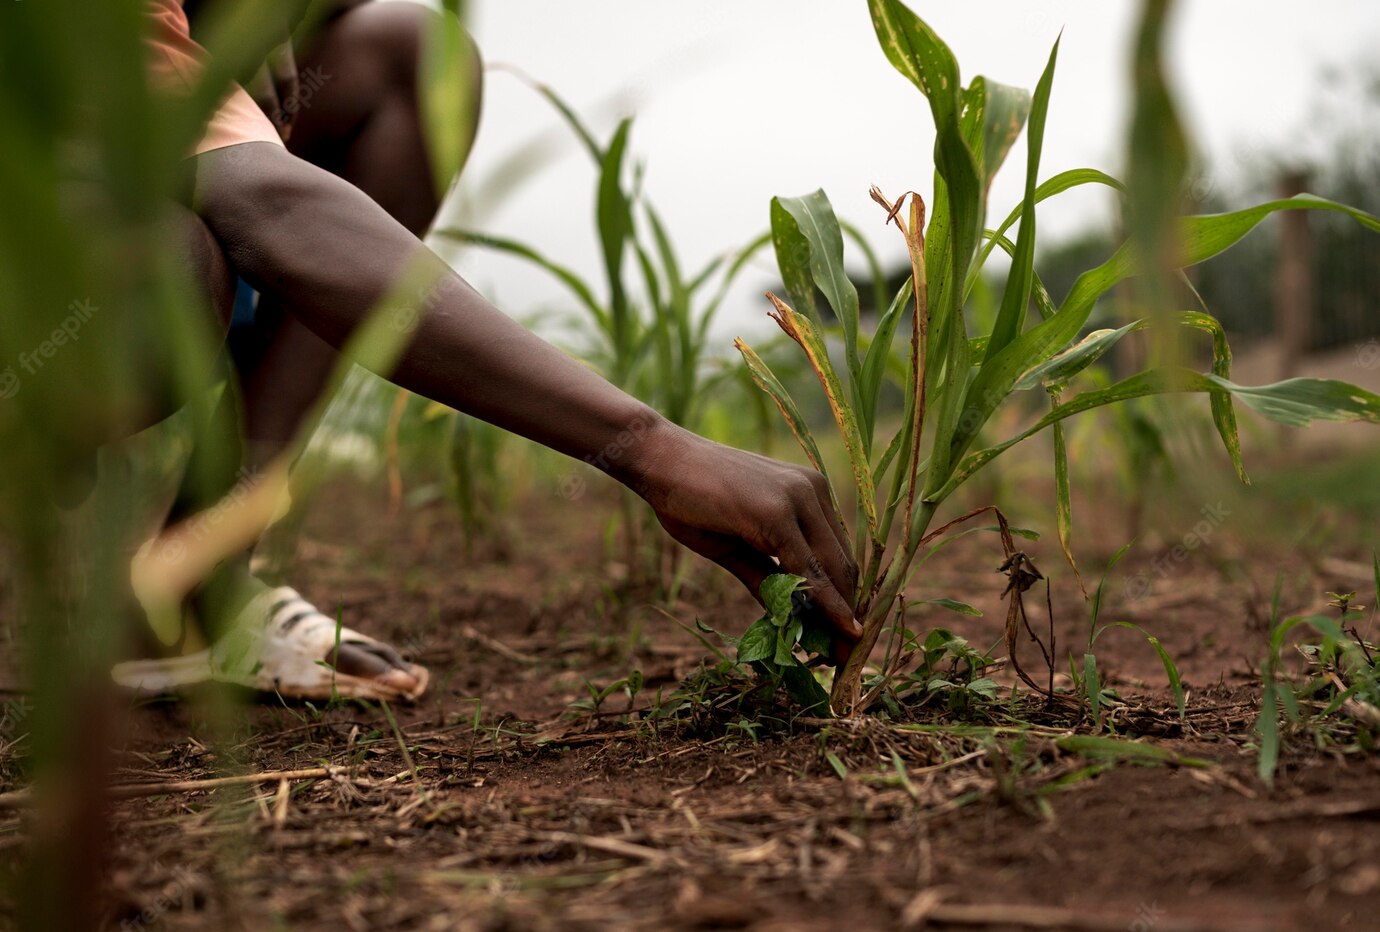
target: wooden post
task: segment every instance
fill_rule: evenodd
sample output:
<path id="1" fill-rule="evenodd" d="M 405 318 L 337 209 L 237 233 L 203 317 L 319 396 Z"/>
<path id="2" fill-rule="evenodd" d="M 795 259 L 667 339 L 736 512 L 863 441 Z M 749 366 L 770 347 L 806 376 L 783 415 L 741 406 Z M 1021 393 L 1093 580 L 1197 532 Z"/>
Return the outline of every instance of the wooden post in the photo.
<path id="1" fill-rule="evenodd" d="M 1297 374 L 1301 359 L 1311 349 L 1312 319 L 1314 313 L 1313 262 L 1313 245 L 1309 230 L 1308 210 L 1288 210 L 1280 213 L 1282 225 L 1276 269 L 1275 292 L 1275 336 L 1280 347 L 1279 378 L 1288 378 Z M 1296 170 L 1285 173 L 1279 181 L 1279 194 L 1283 199 L 1304 192 L 1308 182 L 1308 173 Z"/>

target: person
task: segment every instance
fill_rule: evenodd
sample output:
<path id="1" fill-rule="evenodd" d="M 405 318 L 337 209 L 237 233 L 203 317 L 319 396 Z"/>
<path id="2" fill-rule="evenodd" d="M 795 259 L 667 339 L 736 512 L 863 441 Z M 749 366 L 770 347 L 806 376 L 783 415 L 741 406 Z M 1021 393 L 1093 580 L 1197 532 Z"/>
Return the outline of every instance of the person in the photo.
<path id="1" fill-rule="evenodd" d="M 278 88 L 259 80 L 259 104 L 241 87 L 233 86 L 190 157 L 193 182 L 190 200 L 182 207 L 194 277 L 204 284 L 224 324 L 232 315 L 231 283 L 238 277 L 259 293 L 252 321 L 230 327 L 227 341 L 239 390 L 227 394 L 220 416 L 238 419 L 243 439 L 241 461 L 213 465 L 225 474 L 213 494 L 224 494 L 242 474 L 287 449 L 325 387 L 338 353 L 377 303 L 405 276 L 421 268 L 432 285 L 421 296 L 421 312 L 394 369 L 380 374 L 407 389 L 593 464 L 643 497 L 671 538 L 727 570 L 756 595 L 764 577 L 784 570 L 807 578 L 811 607 L 832 625 L 837 661 L 862 632 L 851 610 L 857 573 L 822 476 L 810 470 L 715 443 L 682 429 L 499 312 L 419 241 L 439 207 L 418 103 L 418 61 L 425 32 L 439 14 L 415 3 L 336 2 L 321 28 L 299 48 L 296 64 L 273 55 Z M 234 606 L 232 631 L 218 632 L 222 646 L 249 630 L 230 653 L 250 660 L 248 684 L 308 696 L 322 687 L 322 658 L 331 658 L 330 689 L 343 680 L 361 695 L 414 697 L 426 688 L 425 670 L 404 660 L 390 647 L 347 627 L 337 643 L 337 624 L 289 589 L 274 589 L 252 577 L 247 553 L 221 567 L 194 597 Z M 171 87 L 193 82 L 207 59 L 180 0 L 146 0 L 150 60 L 155 80 Z M 145 688 L 168 688 L 206 675 L 206 658 L 216 661 L 216 648 L 194 660 L 126 665 L 116 679 Z M 180 495 L 168 527 L 212 503 L 205 489 Z M 478 111 L 482 74 L 476 63 L 471 90 Z"/>

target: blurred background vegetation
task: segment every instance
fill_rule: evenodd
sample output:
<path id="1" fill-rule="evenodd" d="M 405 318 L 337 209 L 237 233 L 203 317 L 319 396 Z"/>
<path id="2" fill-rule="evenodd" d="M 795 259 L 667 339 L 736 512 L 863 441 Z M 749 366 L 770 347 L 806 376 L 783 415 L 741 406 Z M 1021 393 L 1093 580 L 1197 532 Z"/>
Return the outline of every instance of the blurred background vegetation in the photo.
<path id="1" fill-rule="evenodd" d="M 183 157 L 229 78 L 251 75 L 269 46 L 282 0 L 221 0 L 219 24 L 208 41 L 216 63 L 189 99 L 167 100 L 150 90 L 143 68 L 142 0 L 50 0 L 7 4 L 0 31 L 0 547 L 6 566 L 0 644 L 4 644 L 6 783 L 34 780 L 42 795 L 40 845 L 21 884 L 29 929 L 82 926 L 80 891 L 91 890 L 100 871 L 101 795 L 121 703 L 106 684 L 109 665 L 125 650 L 130 612 L 127 563 L 173 493 L 191 444 L 223 444 L 210 425 L 217 345 L 179 255 L 170 207 L 188 183 Z M 790 458 L 798 455 L 766 398 L 749 383 L 727 340 L 710 339 L 720 279 L 740 273 L 768 286 L 775 272 L 756 252 L 763 230 L 725 230 L 724 253 L 706 269 L 681 269 L 674 226 L 659 221 L 643 167 L 661 154 L 638 152 L 628 123 L 609 125 L 602 107 L 551 112 L 591 146 L 590 186 L 552 209 L 591 211 L 589 231 L 627 262 L 608 261 L 603 281 L 581 281 L 549 254 L 539 224 L 525 243 L 508 243 L 570 286 L 566 307 L 506 308 L 520 320 L 559 318 L 559 339 L 611 378 L 715 439 Z M 293 477 L 295 508 L 260 548 L 271 576 L 289 577 L 302 519 L 323 494 L 372 494 L 393 514 L 449 507 L 475 552 L 520 553 L 523 515 L 589 497 L 615 505 L 618 493 L 600 474 L 352 368 L 304 449 Z M 1337 377 L 1380 389 L 1380 239 L 1341 216 L 1302 213 L 1273 218 L 1224 256 L 1195 272 L 1194 283 L 1234 337 L 1245 383 L 1303 374 Z M 1088 547 L 1106 551 L 1147 530 L 1146 501 L 1181 501 L 1189 513 L 1218 492 L 1242 500 L 1220 455 L 1211 451 L 1205 407 L 1191 404 L 1134 406 L 1089 417 L 1069 428 L 1077 495 L 1102 504 Z M 1251 426 L 1255 448 L 1287 467 L 1262 479 L 1252 521 L 1360 549 L 1380 516 L 1380 453 L 1361 425 L 1281 450 L 1273 432 Z M 1380 212 L 1380 164 L 1369 114 L 1380 106 L 1380 77 L 1365 82 L 1371 103 L 1326 121 L 1325 160 L 1284 151 L 1249 157 L 1230 167 L 1201 166 L 1197 193 L 1203 210 L 1236 208 L 1290 187 Z M 589 558 L 590 570 L 670 598 L 687 568 L 648 527 L 646 513 L 626 502 L 608 510 L 607 546 Z M 999 501 L 1020 522 L 1050 526 L 1051 490 L 1040 485 L 1049 451 L 1034 446 L 989 468 L 969 494 L 974 501 Z M 1092 229 L 1041 251 L 1035 265 L 1057 301 L 1080 271 L 1111 253 L 1117 230 Z M 792 390 L 814 379 L 780 337 L 757 348 Z M 482 214 L 466 216 L 466 232 L 430 239 L 444 253 L 489 248 Z M 909 270 L 858 269 L 865 315 L 874 291 L 892 295 Z M 632 228 L 613 230 L 596 208 L 602 199 L 619 200 L 635 218 Z M 542 147 L 513 154 L 513 187 L 543 165 Z M 1114 292 L 1097 311 L 1097 327 L 1124 319 Z M 150 428 L 148 412 L 170 398 L 182 413 Z M 977 287 L 968 313 L 992 314 L 990 292 Z M 1002 433 L 1025 413 L 1015 404 L 998 416 Z M 41 348 L 61 331 L 72 334 L 52 355 Z M 823 427 L 829 413 L 819 404 L 806 415 Z M 900 416 L 901 390 L 891 387 L 892 415 Z"/>

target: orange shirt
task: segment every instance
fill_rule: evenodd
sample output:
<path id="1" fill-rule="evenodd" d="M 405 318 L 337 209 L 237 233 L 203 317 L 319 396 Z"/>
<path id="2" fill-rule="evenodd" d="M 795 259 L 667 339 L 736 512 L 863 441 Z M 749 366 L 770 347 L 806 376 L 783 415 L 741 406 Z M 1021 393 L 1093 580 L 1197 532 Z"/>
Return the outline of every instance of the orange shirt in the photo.
<path id="1" fill-rule="evenodd" d="M 156 83 L 173 90 L 190 90 L 198 79 L 208 53 L 192 39 L 188 20 L 179 0 L 146 0 L 150 70 Z M 244 89 L 235 85 L 210 120 L 203 135 L 193 150 L 195 154 L 246 142 L 269 142 L 282 145 L 281 139 L 273 124 Z"/>

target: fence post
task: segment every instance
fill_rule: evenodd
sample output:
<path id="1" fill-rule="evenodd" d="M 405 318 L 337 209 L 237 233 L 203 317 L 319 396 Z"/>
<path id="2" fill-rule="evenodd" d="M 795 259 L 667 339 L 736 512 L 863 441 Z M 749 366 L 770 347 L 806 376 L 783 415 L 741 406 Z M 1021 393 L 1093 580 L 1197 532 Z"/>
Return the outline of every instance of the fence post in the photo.
<path id="1" fill-rule="evenodd" d="M 1275 329 L 1280 348 L 1279 379 L 1289 378 L 1297 373 L 1301 359 L 1311 349 L 1312 319 L 1314 314 L 1313 259 L 1313 245 L 1309 229 L 1308 210 L 1290 210 L 1281 212 L 1281 231 L 1275 282 Z M 1302 193 L 1308 184 L 1308 172 L 1300 170 L 1291 170 L 1282 175 L 1279 182 L 1279 197 L 1286 198 Z"/>

